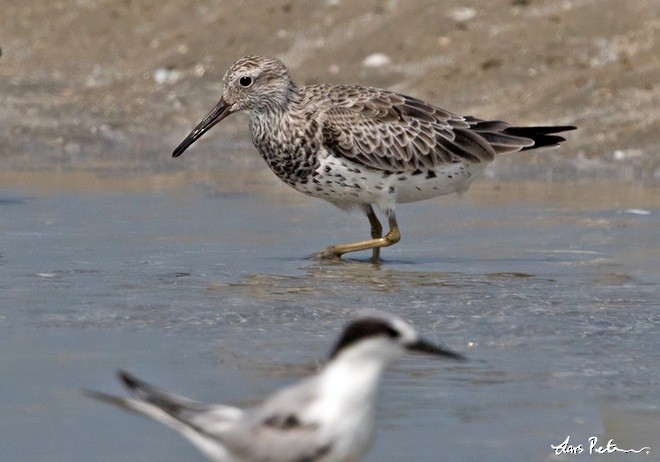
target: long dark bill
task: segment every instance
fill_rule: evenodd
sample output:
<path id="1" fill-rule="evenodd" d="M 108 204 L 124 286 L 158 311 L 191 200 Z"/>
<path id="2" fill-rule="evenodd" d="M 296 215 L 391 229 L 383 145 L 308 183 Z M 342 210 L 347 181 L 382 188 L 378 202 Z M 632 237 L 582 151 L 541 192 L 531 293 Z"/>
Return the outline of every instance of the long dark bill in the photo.
<path id="1" fill-rule="evenodd" d="M 456 360 L 462 361 L 466 359 L 462 354 L 453 351 L 436 345 L 424 339 L 420 339 L 412 344 L 407 345 L 406 348 L 411 351 L 422 353 L 430 354 L 450 358 Z"/>
<path id="2" fill-rule="evenodd" d="M 230 114 L 230 105 L 228 104 L 221 98 L 220 100 L 210 113 L 199 123 L 179 146 L 174 150 L 173 155 L 175 158 L 179 156 L 192 144 L 212 127 Z"/>

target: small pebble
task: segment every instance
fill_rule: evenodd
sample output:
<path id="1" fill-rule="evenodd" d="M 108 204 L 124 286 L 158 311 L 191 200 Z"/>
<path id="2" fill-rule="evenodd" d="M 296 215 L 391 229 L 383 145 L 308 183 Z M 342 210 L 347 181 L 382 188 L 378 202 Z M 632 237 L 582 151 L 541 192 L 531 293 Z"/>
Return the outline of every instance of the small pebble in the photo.
<path id="1" fill-rule="evenodd" d="M 450 37 L 446 36 L 442 36 L 438 38 L 437 42 L 438 46 L 443 47 L 447 47 L 451 44 L 451 40 Z"/>
<path id="2" fill-rule="evenodd" d="M 382 67 L 391 64 L 391 59 L 386 55 L 382 53 L 375 53 L 368 56 L 363 60 L 362 65 L 365 67 L 371 67 L 373 68 L 378 67 Z"/>
<path id="3" fill-rule="evenodd" d="M 180 79 L 182 75 L 180 71 L 174 70 L 169 70 L 164 68 L 160 68 L 153 72 L 153 78 L 156 84 L 161 85 L 166 83 L 169 84 L 174 84 Z"/>
<path id="4" fill-rule="evenodd" d="M 476 14 L 476 10 L 474 8 L 466 7 L 456 7 L 449 12 L 449 16 L 453 19 L 458 22 L 466 22 L 473 18 Z"/>

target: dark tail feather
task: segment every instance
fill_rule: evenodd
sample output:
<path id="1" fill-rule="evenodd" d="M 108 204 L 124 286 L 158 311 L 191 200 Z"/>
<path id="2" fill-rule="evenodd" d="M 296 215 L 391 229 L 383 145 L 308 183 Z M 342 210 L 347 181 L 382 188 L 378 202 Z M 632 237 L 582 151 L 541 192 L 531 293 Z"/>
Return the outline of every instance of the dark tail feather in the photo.
<path id="1" fill-rule="evenodd" d="M 182 409 L 188 409 L 187 405 L 196 404 L 200 404 L 181 397 L 167 393 L 140 380 L 129 373 L 124 371 L 119 371 L 118 375 L 124 384 L 136 398 L 124 398 L 104 393 L 91 390 L 82 390 L 82 395 L 95 399 L 109 403 L 132 412 L 145 413 L 136 407 L 135 403 L 142 401 L 159 408 L 172 415 L 182 411 Z"/>
<path id="2" fill-rule="evenodd" d="M 534 145 L 522 148 L 522 150 L 536 149 L 543 147 L 551 147 L 558 146 L 561 142 L 565 141 L 566 138 L 553 134 L 574 130 L 578 127 L 572 126 L 533 126 L 531 127 L 509 127 L 501 132 L 510 135 L 532 139 L 534 141 Z"/>
<path id="3" fill-rule="evenodd" d="M 128 372 L 120 370 L 117 375 L 130 392 L 142 400 L 156 406 L 171 415 L 176 416 L 187 411 L 201 411 L 206 409 L 205 405 L 187 398 L 170 393 L 153 386 L 137 378 Z"/>

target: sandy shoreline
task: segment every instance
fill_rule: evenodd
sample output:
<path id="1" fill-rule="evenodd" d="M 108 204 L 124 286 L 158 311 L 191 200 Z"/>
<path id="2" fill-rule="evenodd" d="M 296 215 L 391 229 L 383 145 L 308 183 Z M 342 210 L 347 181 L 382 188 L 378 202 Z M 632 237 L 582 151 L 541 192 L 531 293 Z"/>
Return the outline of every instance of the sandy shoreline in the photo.
<path id="1" fill-rule="evenodd" d="M 0 146 L 5 171 L 131 169 L 153 174 L 187 170 L 201 172 L 221 166 L 238 166 L 259 161 L 249 144 L 245 119 L 238 116 L 226 120 L 178 164 L 169 161 L 168 154 L 217 101 L 222 74 L 229 63 L 244 54 L 257 53 L 282 57 L 298 83 L 339 82 L 381 86 L 411 94 L 459 113 L 506 120 L 515 123 L 576 124 L 579 128 L 561 150 L 540 156 L 508 158 L 490 171 L 493 178 L 557 179 L 606 177 L 656 183 L 660 175 L 660 90 L 660 60 L 657 41 L 659 3 L 650 0 L 550 1 L 389 1 L 237 2 L 207 2 L 194 6 L 182 0 L 170 2 L 121 2 L 116 0 L 44 3 L 30 0 L 5 4 L 0 26 Z M 387 57 L 383 65 L 369 66 L 366 58 L 379 52 Z M 230 150 L 229 157 L 214 154 Z"/>

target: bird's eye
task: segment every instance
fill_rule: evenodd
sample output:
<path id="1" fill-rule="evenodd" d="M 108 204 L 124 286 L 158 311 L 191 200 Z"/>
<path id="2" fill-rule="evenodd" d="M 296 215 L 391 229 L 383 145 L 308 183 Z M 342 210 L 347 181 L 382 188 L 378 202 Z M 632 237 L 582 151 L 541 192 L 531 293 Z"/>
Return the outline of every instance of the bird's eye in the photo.
<path id="1" fill-rule="evenodd" d="M 248 87 L 253 83 L 253 79 L 251 77 L 247 76 L 244 76 L 239 79 L 239 84 L 243 87 Z"/>
<path id="2" fill-rule="evenodd" d="M 400 332 L 393 328 L 389 327 L 388 327 L 386 331 L 387 336 L 391 338 L 397 338 L 400 336 Z"/>

